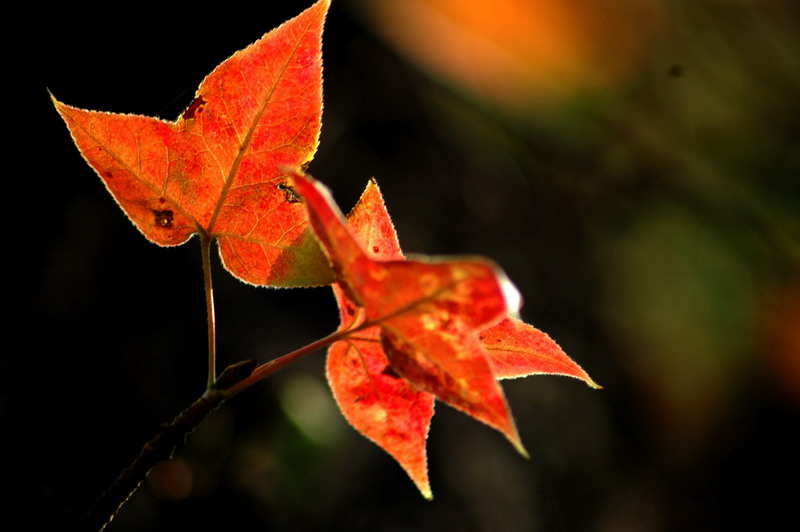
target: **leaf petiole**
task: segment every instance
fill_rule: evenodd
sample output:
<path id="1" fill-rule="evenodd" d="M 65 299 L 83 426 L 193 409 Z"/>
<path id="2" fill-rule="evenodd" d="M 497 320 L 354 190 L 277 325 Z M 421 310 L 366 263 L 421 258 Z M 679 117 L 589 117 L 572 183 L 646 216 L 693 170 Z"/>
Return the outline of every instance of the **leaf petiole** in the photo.
<path id="1" fill-rule="evenodd" d="M 352 334 L 374 325 L 374 323 L 364 322 L 357 326 L 335 332 L 327 336 L 313 342 L 292 352 L 269 361 L 256 367 L 250 375 L 231 386 L 219 391 L 226 399 L 230 398 L 245 389 L 262 380 L 290 364 L 303 358 L 338 341 L 345 339 Z"/>
<path id="2" fill-rule="evenodd" d="M 213 291 L 210 258 L 210 251 L 212 239 L 205 234 L 201 234 L 201 245 L 204 280 L 204 286 L 208 320 L 208 377 L 207 388 L 212 389 L 216 383 L 216 334 L 215 315 Z"/>

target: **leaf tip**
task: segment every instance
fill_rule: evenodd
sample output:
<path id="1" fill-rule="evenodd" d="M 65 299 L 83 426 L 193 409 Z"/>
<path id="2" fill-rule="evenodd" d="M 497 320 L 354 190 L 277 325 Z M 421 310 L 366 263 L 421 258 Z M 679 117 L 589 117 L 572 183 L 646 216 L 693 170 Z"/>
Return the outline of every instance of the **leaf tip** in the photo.
<path id="1" fill-rule="evenodd" d="M 423 488 L 420 488 L 420 491 L 423 497 L 428 501 L 432 501 L 433 499 L 433 495 L 431 490 L 429 486 L 427 486 Z"/>
<path id="2" fill-rule="evenodd" d="M 589 377 L 587 381 L 586 379 L 586 384 L 590 387 L 597 390 L 602 390 L 603 388 L 604 387 L 598 384 L 590 378 Z"/>
<path id="3" fill-rule="evenodd" d="M 516 441 L 512 441 L 513 444 L 518 453 L 524 458 L 526 459 L 530 459 L 530 455 L 524 447 L 521 441 L 522 440 L 517 439 Z"/>
<path id="4" fill-rule="evenodd" d="M 63 104 L 59 101 L 56 98 L 52 92 L 49 88 L 46 88 L 48 95 L 49 96 L 51 101 L 56 108 L 58 110 Z"/>
<path id="5" fill-rule="evenodd" d="M 496 427 L 507 439 L 514 447 L 517 452 L 524 458 L 529 459 L 530 456 L 523 444 L 512 417 L 511 419 L 509 416 L 509 426 L 505 428 L 500 428 Z"/>

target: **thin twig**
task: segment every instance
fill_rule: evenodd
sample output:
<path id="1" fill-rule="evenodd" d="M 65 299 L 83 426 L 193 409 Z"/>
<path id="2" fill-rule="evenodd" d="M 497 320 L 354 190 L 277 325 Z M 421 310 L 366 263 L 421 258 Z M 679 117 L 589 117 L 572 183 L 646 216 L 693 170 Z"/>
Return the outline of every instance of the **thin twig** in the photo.
<path id="1" fill-rule="evenodd" d="M 129 467 L 122 471 L 114 482 L 97 500 L 93 508 L 82 523 L 82 530 L 91 531 L 102 531 L 115 516 L 119 510 L 137 489 L 152 469 L 158 462 L 171 459 L 177 447 L 185 442 L 185 438 L 203 421 L 207 415 L 217 408 L 227 399 L 217 389 L 208 389 L 206 393 L 179 414 L 169 423 L 163 425 L 157 435 L 143 446 L 138 456 Z"/>
<path id="2" fill-rule="evenodd" d="M 260 365 L 253 370 L 250 375 L 242 379 L 235 384 L 220 391 L 228 398 L 229 398 L 290 364 L 303 358 L 338 341 L 342 340 L 359 331 L 374 324 L 364 322 L 355 327 L 340 330 L 296 350 Z"/>

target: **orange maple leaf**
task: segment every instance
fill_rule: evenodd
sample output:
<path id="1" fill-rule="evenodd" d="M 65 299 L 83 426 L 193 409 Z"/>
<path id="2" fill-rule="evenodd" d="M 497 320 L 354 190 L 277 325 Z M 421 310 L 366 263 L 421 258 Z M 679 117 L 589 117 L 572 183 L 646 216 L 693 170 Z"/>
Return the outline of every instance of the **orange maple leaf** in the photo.
<path id="1" fill-rule="evenodd" d="M 321 35 L 330 0 L 319 0 L 316 4 L 226 60 L 202 81 L 192 102 L 175 122 L 150 117 L 82 110 L 52 99 L 81 153 L 98 174 L 116 201 L 147 239 L 162 246 L 181 245 L 196 233 L 218 241 L 221 259 L 227 270 L 239 279 L 258 285 L 291 286 L 329 284 L 332 274 L 307 225 L 306 211 L 286 187 L 286 176 L 280 171 L 282 165 L 302 166 L 311 161 L 318 144 L 322 104 Z"/>
<path id="2" fill-rule="evenodd" d="M 297 192 L 304 198 L 312 225 L 340 280 L 333 286 L 341 313 L 341 330 L 358 327 L 358 332 L 330 346 L 327 364 L 327 376 L 340 409 L 354 427 L 398 460 L 426 499 L 432 497 L 427 470 L 425 445 L 435 397 L 502 432 L 521 453 L 526 455 L 497 379 L 541 373 L 563 374 L 582 379 L 595 388 L 597 384 L 545 334 L 511 316 L 520 298 L 497 266 L 480 258 L 449 261 L 405 260 L 377 185 L 371 181 L 346 223 L 324 188 L 308 178 L 296 173 L 294 181 Z"/>

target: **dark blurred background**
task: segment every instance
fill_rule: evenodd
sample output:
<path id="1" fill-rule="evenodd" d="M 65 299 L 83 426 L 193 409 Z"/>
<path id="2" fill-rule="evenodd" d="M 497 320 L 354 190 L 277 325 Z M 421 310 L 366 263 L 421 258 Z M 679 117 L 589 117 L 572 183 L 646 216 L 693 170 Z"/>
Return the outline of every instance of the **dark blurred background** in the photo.
<path id="1" fill-rule="evenodd" d="M 796 521 L 800 401 L 800 4 L 792 0 L 491 0 L 334 0 L 324 36 L 325 100 L 321 146 L 309 172 L 329 185 L 344 211 L 353 205 L 370 177 L 377 177 L 406 252 L 487 255 L 501 264 L 524 296 L 523 318 L 547 332 L 605 388 L 597 392 L 573 379 L 543 376 L 504 382 L 530 460 L 523 460 L 498 433 L 440 404 L 427 446 L 435 501 L 426 503 L 392 458 L 348 427 L 333 403 L 324 378 L 324 353 L 308 358 L 240 395 L 202 424 L 172 462 L 158 468 L 107 530 L 295 530 L 634 531 L 768 529 Z M 219 62 L 312 3 L 289 0 L 242 5 L 144 3 L 48 9 L 22 5 L 21 33 L 6 50 L 7 201 L 2 350 L 0 357 L 0 425 L 3 453 L 0 505 L 6 524 L 22 519 L 20 530 L 67 530 L 157 430 L 205 389 L 205 322 L 199 244 L 164 250 L 147 242 L 126 219 L 77 152 L 47 96 L 47 87 L 64 103 L 93 109 L 175 117 L 190 103 L 196 86 Z M 330 290 L 259 290 L 232 279 L 215 263 L 220 366 L 250 357 L 265 361 L 328 333 L 338 324 Z"/>

